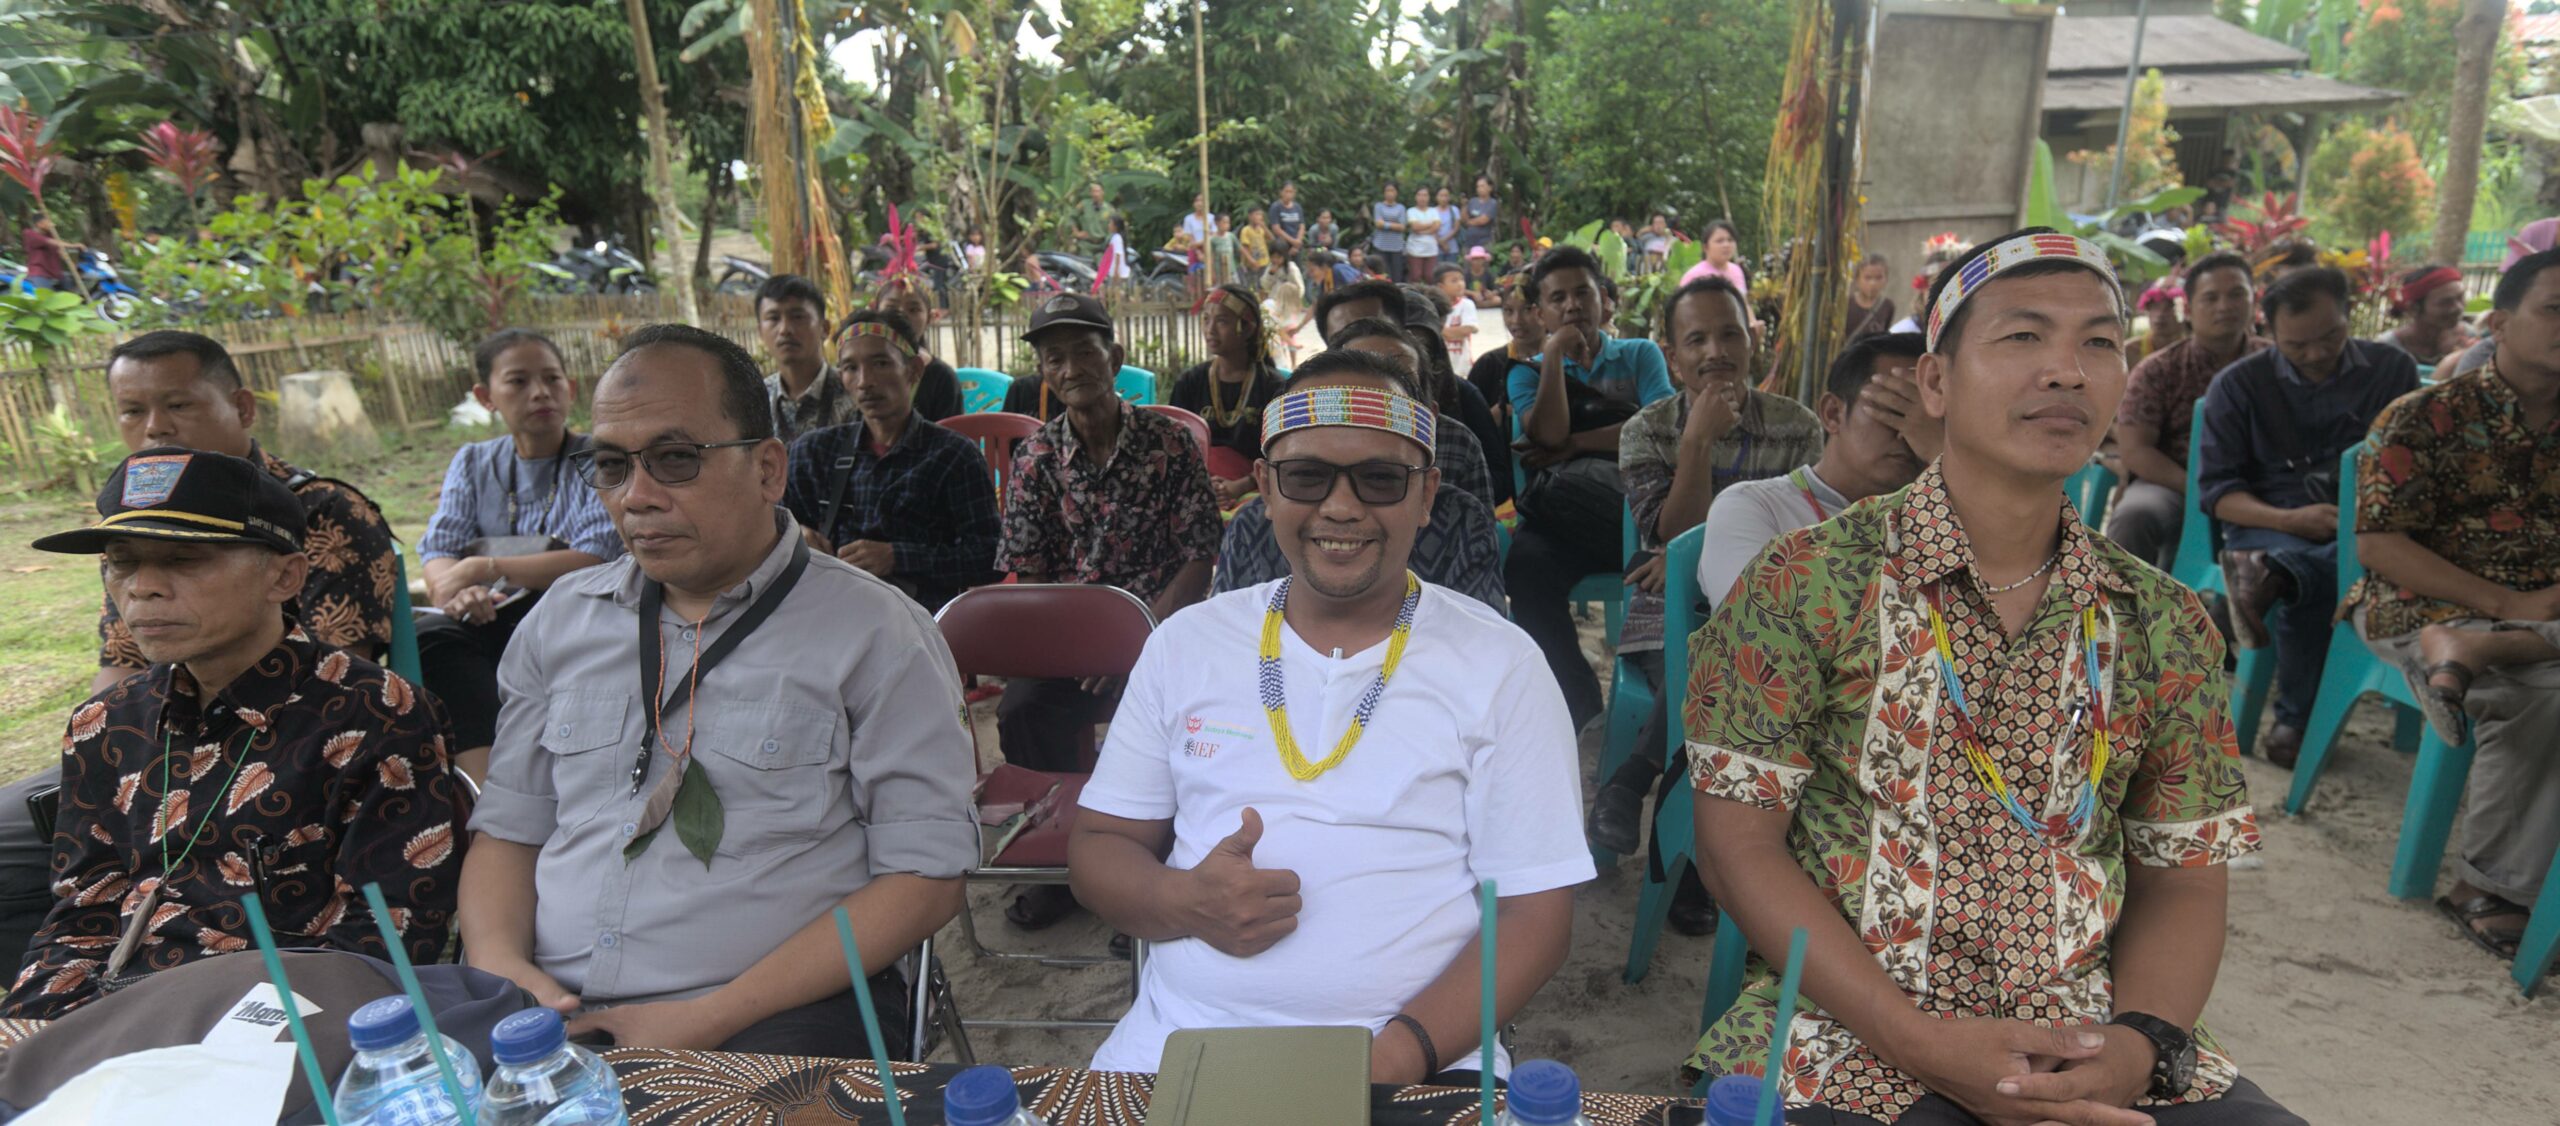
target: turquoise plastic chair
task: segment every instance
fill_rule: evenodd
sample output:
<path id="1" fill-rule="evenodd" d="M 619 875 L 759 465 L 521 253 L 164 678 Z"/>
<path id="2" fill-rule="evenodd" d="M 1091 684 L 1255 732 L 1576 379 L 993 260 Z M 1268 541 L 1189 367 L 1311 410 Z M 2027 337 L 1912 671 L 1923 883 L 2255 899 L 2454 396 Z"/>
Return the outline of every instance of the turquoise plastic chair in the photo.
<path id="1" fill-rule="evenodd" d="M 2068 479 L 2065 486 L 2067 495 L 2080 514 L 2085 525 L 2093 531 L 2103 529 L 2105 510 L 2117 483 L 2117 475 L 2100 460 L 2093 458 L 2088 465 Z"/>
<path id="2" fill-rule="evenodd" d="M 2541 888 L 2536 903 L 2541 906 L 2532 914 L 2513 963 L 2512 975 L 2522 993 L 2528 998 L 2533 996 L 2553 963 L 2555 953 L 2560 953 L 2560 855 L 2555 855 L 2555 861 Z"/>
<path id="3" fill-rule="evenodd" d="M 1115 390 L 1123 398 L 1142 407 L 1158 404 L 1158 381 L 1155 374 L 1144 369 L 1133 366 L 1123 365 L 1115 378 Z"/>
<path id="4" fill-rule="evenodd" d="M 971 414 L 1001 410 L 1013 379 L 1009 375 L 988 369 L 971 367 L 957 369 L 956 373 L 962 398 L 962 413 Z"/>
<path id="5" fill-rule="evenodd" d="M 2199 593 L 2228 593 L 2214 541 L 2214 523 L 2201 511 L 2198 455 L 2205 422 L 2200 406 L 2191 424 L 2184 506 L 2179 545 L 2170 573 L 2175 580 Z M 2238 746 L 2244 755 L 2254 753 L 2255 739 L 2266 707 L 2271 698 L 2275 663 L 2272 647 L 2249 649 L 2233 647 L 2235 663 L 2229 693 Z"/>
<path id="6" fill-rule="evenodd" d="M 2423 723 L 2390 884 L 2393 896 L 2421 899 L 2432 894 L 2440 861 L 2461 799 L 2476 747 L 2469 735 L 2459 746 L 2448 745 Z M 2308 724 L 2284 810 L 2299 816 L 2353 706 L 2364 694 L 2376 694 L 2403 709 L 2402 721 L 2418 711 L 2401 670 L 2377 657 L 2348 623 L 2334 628 L 2320 687 Z M 2340 589 L 2347 589 L 2365 573 L 2357 558 L 2354 528 L 2358 459 L 2368 451 L 2361 444 L 2340 455 L 2338 573 Z"/>
<path id="7" fill-rule="evenodd" d="M 1601 603 L 1606 615 L 1606 636 L 1612 651 L 1612 671 L 1604 743 L 1598 766 L 1598 782 L 1605 783 L 1636 749 L 1635 743 L 1645 721 L 1659 705 L 1657 697 L 1625 657 L 1615 653 L 1623 624 L 1627 588 L 1623 576 L 1623 565 L 1637 551 L 1638 537 L 1631 510 L 1622 517 L 1622 573 L 1588 575 L 1577 584 L 1570 597 L 1577 604 Z M 1592 850 L 1595 863 L 1603 868 L 1613 865 L 1617 855 L 1595 846 Z"/>
<path id="8" fill-rule="evenodd" d="M 415 617 L 406 568 L 406 551 L 395 541 L 392 546 L 395 571 L 394 591 L 391 612 L 391 638 L 386 656 L 388 669 L 414 685 L 422 683 L 421 662 L 416 634 Z"/>

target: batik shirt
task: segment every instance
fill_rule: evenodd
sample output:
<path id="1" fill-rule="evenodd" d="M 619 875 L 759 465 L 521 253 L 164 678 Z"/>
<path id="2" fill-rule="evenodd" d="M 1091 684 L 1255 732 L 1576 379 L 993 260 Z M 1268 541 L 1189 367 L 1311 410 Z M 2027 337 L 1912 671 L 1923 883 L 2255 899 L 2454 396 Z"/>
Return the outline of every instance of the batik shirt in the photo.
<path id="1" fill-rule="evenodd" d="M 316 641 L 365 657 L 384 654 L 391 639 L 393 602 L 399 567 L 390 528 L 373 502 L 350 484 L 306 473 L 253 445 L 248 459 L 291 487 L 305 510 L 304 552 L 309 558 L 309 575 L 290 610 Z M 99 620 L 100 667 L 142 670 L 150 665 L 108 599 Z"/>
<path id="2" fill-rule="evenodd" d="M 2216 375 L 2228 364 L 2215 358 L 2191 336 L 2143 358 L 2129 373 L 2126 391 L 2119 410 L 2119 420 L 2156 428 L 2160 452 L 2182 465 L 2186 463 L 2194 413 Z M 2268 340 L 2247 335 L 2232 362 L 2269 347 Z"/>
<path id="3" fill-rule="evenodd" d="M 1017 445 L 995 565 L 998 570 L 1045 574 L 1052 582 L 1114 585 L 1152 603 L 1188 562 L 1214 560 L 1222 532 L 1217 507 L 1199 447 L 1189 431 L 1169 417 L 1122 402 L 1116 444 L 1099 466 L 1088 458 L 1065 413 Z"/>
<path id="4" fill-rule="evenodd" d="M 379 882 L 409 958 L 426 963 L 441 958 L 455 910 L 461 854 L 455 834 L 467 810 L 449 760 L 442 706 L 404 679 L 290 628 L 283 641 L 203 706 L 184 667 L 162 664 L 78 706 L 63 741 L 60 816 L 51 846 L 54 903 L 0 1012 L 14 1018 L 54 1018 L 97 997 L 104 967 L 133 913 L 157 889 L 149 928 L 122 974 L 126 978 L 253 946 L 242 898 L 257 891 L 282 946 L 331 948 L 387 956 L 360 889 Z M 162 869 L 164 835 L 172 869 Z"/>
<path id="5" fill-rule="evenodd" d="M 765 393 L 772 405 L 774 436 L 787 443 L 808 432 L 857 420 L 860 416 L 857 402 L 844 386 L 836 368 L 832 364 L 823 366 L 810 386 L 795 397 L 784 389 L 782 371 L 771 373 L 765 379 Z"/>
<path id="6" fill-rule="evenodd" d="M 1973 555 L 1935 466 L 1904 490 L 1860 502 L 1829 522 L 1782 535 L 1694 641 L 1686 718 L 1692 778 L 1700 794 L 1794 814 L 1787 844 L 1806 873 L 1850 922 L 1891 979 L 1927 1014 L 2056 1022 L 2106 1021 L 2111 1014 L 2110 942 L 2123 902 L 2128 864 L 2178 868 L 2222 864 L 2259 847 L 2229 716 L 2221 646 L 2196 596 L 2085 528 L 2066 501 L 2057 571 L 2025 631 L 2010 644 L 1971 575 Z M 2084 606 L 2094 610 L 2112 752 L 2089 823 L 2061 847 L 2015 820 L 1979 780 L 1954 734 L 1954 706 L 1943 686 L 1923 600 L 1936 593 L 1947 621 L 1954 664 L 1988 751 L 2018 798 L 2041 817 L 2068 811 L 2086 779 L 2092 742 L 2072 718 L 2088 684 L 2075 634 Z M 1815 1102 L 1890 1121 L 1926 1092 L 1918 1080 L 1885 1064 L 1816 1006 L 1794 1020 L 1783 1088 L 1791 1104 Z M 1772 967 L 1755 956 L 1743 995 L 1702 1040 L 1692 1064 L 1713 1073 L 1762 1073 L 1779 984 Z M 2198 1074 L 2179 1102 L 2218 1097 L 2238 1073 L 2209 1033 L 2198 1029 Z"/>
<path id="7" fill-rule="evenodd" d="M 1735 484 L 1778 476 L 1819 459 L 1826 435 L 1817 416 L 1793 399 L 1751 389 L 1735 423 L 1710 449 L 1708 456 L 1712 488 L 1718 493 Z M 1642 550 L 1660 552 L 1664 546 L 1654 530 L 1676 474 L 1681 436 L 1689 419 L 1690 395 L 1677 393 L 1641 408 L 1619 431 L 1619 456 L 1622 482 Z M 1663 595 L 1632 589 L 1628 594 L 1617 650 L 1621 653 L 1658 650 L 1662 645 Z"/>
<path id="8" fill-rule="evenodd" d="M 2373 453 L 2358 460 L 2356 516 L 2358 532 L 2402 533 L 2468 573 L 2517 591 L 2538 590 L 2560 582 L 2560 420 L 2529 430 L 2516 389 L 2499 374 L 2494 358 L 2486 366 L 2407 395 L 2386 408 L 2373 425 Z M 2368 636 L 2393 637 L 2435 622 L 2482 617 L 2481 611 L 2447 600 L 2423 597 L 2370 571 L 2347 596 L 2365 607 Z"/>

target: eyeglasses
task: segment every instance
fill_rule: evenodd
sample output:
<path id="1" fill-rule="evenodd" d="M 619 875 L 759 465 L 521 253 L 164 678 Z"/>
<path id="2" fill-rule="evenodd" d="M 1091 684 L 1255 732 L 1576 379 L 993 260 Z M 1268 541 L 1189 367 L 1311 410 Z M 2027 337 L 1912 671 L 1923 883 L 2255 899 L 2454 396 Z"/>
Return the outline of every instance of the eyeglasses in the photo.
<path id="1" fill-rule="evenodd" d="M 746 438 L 712 443 L 662 442 L 634 452 L 590 448 L 571 455 L 572 466 L 582 481 L 594 490 L 607 491 L 621 487 L 630 481 L 633 463 L 637 461 L 653 479 L 662 484 L 679 485 L 694 481 L 701 474 L 705 450 L 757 446 L 768 439 Z"/>
<path id="2" fill-rule="evenodd" d="M 1350 477 L 1356 498 L 1364 504 L 1379 506 L 1401 503 L 1407 497 L 1413 475 L 1428 471 L 1429 466 L 1410 466 L 1388 461 L 1368 461 L 1346 466 L 1313 459 L 1291 459 L 1269 463 L 1280 496 L 1297 503 L 1321 503 L 1331 495 L 1340 476 Z"/>

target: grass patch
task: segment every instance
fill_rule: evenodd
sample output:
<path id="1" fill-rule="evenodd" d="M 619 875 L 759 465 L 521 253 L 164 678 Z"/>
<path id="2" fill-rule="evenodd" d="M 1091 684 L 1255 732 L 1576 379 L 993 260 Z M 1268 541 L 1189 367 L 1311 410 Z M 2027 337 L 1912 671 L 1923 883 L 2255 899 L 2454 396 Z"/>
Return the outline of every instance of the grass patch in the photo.
<path id="1" fill-rule="evenodd" d="M 97 518 L 90 499 L 59 490 L 0 502 L 0 603 L 11 611 L 0 619 L 0 652 L 8 655 L 0 670 L 0 780 L 12 780 L 55 764 L 70 711 L 85 699 L 96 668 L 96 621 L 103 595 L 93 558 L 37 552 L 27 545 L 40 536 L 93 522 Z M 458 446 L 496 432 L 449 429 L 385 436 L 386 453 L 364 466 L 304 464 L 304 468 L 355 484 L 381 507 L 403 545 L 413 545 L 424 531 L 447 463 Z"/>

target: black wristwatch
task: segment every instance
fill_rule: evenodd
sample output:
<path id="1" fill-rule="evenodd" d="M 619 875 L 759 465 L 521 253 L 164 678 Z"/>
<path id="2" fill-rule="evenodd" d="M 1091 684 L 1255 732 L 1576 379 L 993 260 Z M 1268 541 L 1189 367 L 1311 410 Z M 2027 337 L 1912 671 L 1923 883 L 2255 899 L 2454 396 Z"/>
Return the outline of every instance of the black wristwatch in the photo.
<path id="1" fill-rule="evenodd" d="M 2128 1011 L 2118 1013 L 2110 1023 L 2127 1027 L 2143 1035 L 2155 1048 L 2155 1056 L 2149 1093 L 2152 1098 L 2164 1100 L 2174 1099 L 2184 1094 L 2193 1080 L 2196 1064 L 2196 1045 L 2190 1031 L 2148 1014 Z"/>

